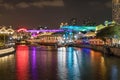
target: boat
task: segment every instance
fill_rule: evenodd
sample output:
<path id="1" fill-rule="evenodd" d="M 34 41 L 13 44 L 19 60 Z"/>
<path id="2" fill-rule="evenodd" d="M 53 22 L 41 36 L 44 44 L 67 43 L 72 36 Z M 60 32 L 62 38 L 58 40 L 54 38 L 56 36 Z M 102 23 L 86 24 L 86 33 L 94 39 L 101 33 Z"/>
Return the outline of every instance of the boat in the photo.
<path id="1" fill-rule="evenodd" d="M 5 55 L 6 55 L 15 51 L 15 48 L 13 47 L 8 47 L 0 49 L 0 56 Z"/>

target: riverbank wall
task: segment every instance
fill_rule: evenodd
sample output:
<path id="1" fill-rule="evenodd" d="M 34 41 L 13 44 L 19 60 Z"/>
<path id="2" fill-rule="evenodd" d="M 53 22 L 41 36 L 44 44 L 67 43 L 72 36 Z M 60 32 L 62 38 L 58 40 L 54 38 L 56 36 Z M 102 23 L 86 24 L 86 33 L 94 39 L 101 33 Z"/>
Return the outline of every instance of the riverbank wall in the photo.
<path id="1" fill-rule="evenodd" d="M 99 51 L 106 55 L 111 55 L 115 56 L 120 57 L 120 48 L 112 47 L 107 46 L 103 46 L 91 45 L 83 45 L 79 44 L 81 45 L 76 44 L 72 45 L 75 47 L 88 48 Z"/>
<path id="2" fill-rule="evenodd" d="M 69 44 L 71 45 L 68 44 L 64 46 L 66 46 L 80 47 L 83 48 L 88 48 L 99 51 L 106 55 L 111 55 L 120 57 L 120 48 L 107 46 L 100 46 L 96 45 L 82 44 Z M 38 43 L 38 45 L 52 46 L 57 46 L 60 47 L 55 43 Z M 62 44 L 61 46 L 63 46 Z"/>

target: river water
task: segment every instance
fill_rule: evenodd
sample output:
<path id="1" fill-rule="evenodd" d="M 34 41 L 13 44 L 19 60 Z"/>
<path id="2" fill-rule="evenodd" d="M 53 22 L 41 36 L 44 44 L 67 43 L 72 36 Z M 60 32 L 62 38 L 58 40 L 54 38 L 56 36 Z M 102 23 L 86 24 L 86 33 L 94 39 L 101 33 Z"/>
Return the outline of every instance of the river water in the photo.
<path id="1" fill-rule="evenodd" d="M 20 45 L 16 47 L 16 53 L 11 54 L 6 56 L 0 57 L 0 80 L 120 80 L 120 58 L 105 56 L 100 52 L 95 51 L 90 49 L 84 48 L 65 47 L 55 48 L 56 47 L 44 46 L 30 46 Z"/>

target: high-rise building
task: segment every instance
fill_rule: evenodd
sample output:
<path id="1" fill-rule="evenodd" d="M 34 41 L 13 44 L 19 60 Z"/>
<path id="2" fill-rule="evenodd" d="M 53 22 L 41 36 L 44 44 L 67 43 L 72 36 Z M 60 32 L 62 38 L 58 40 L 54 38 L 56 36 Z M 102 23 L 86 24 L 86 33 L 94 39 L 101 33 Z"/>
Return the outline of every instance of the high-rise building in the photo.
<path id="1" fill-rule="evenodd" d="M 120 24 L 120 0 L 112 0 L 112 17 L 115 22 Z"/>

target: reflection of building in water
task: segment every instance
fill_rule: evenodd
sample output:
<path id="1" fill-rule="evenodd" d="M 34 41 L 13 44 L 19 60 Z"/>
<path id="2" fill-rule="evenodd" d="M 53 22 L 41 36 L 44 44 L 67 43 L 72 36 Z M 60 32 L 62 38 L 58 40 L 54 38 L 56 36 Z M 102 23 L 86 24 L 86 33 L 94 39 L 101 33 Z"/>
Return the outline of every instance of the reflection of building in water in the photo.
<path id="1" fill-rule="evenodd" d="M 112 16 L 113 20 L 120 24 L 120 0 L 112 0 Z"/>

